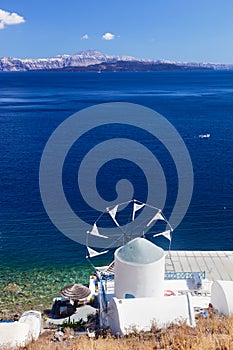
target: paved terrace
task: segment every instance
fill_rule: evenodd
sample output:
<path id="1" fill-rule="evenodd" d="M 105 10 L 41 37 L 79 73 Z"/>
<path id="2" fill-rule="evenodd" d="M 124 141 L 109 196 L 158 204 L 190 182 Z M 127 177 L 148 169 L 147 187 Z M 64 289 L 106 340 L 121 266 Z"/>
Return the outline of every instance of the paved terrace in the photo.
<path id="1" fill-rule="evenodd" d="M 233 251 L 170 251 L 166 258 L 166 271 L 179 272 L 193 272 L 206 271 L 206 278 L 210 280 L 233 280 Z"/>

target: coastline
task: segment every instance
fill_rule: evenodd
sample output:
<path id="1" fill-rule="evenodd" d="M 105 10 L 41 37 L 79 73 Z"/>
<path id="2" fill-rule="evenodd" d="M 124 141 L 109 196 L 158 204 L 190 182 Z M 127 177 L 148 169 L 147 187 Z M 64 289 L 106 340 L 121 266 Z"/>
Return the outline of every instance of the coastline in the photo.
<path id="1" fill-rule="evenodd" d="M 62 335 L 54 329 L 50 329 L 45 327 L 38 340 L 28 345 L 27 349 L 34 350 L 40 347 L 52 349 L 73 349 L 86 349 L 95 346 L 96 349 L 111 349 L 117 345 L 119 349 L 137 349 L 137 345 L 144 343 L 146 349 L 164 349 L 166 344 L 166 349 L 200 349 L 202 348 L 215 349 L 219 346 L 227 346 L 233 337 L 232 321 L 232 317 L 219 316 L 214 309 L 208 309 L 206 317 L 201 314 L 196 316 L 197 325 L 193 328 L 181 323 L 178 325 L 170 325 L 163 329 L 152 327 L 150 332 L 142 332 L 133 334 L 119 339 L 109 334 L 111 333 L 99 334 L 94 338 L 88 338 L 86 334 L 76 332 L 71 328 L 67 327 Z M 29 269 L 26 271 L 6 268 L 3 275 L 2 269 L 2 278 L 0 282 L 1 293 L 0 306 L 0 319 L 11 319 L 16 320 L 25 311 L 32 309 L 40 311 L 45 315 L 47 309 L 51 309 L 53 298 L 59 296 L 61 288 L 70 283 L 78 283 L 87 284 L 89 280 L 89 276 L 93 271 L 92 267 L 87 265 L 59 268 Z M 233 271 L 233 251 L 170 251 L 166 259 L 166 271 L 184 271 L 189 266 L 192 271 L 196 270 L 201 262 L 208 279 L 219 279 L 218 272 L 227 273 L 227 270 Z M 181 340 L 187 345 L 180 348 Z M 223 349 L 232 349 L 231 345 Z M 199 339 L 196 344 L 194 339 Z"/>
<path id="2" fill-rule="evenodd" d="M 36 268 L 24 270 L 9 268 L 1 269 L 1 273 L 0 288 L 1 292 L 0 305 L 0 319 L 4 320 L 17 318 L 19 316 L 25 311 L 33 309 L 43 312 L 47 309 L 51 308 L 53 302 L 53 298 L 60 296 L 60 289 L 66 285 L 73 283 L 78 283 L 85 284 L 89 283 L 89 276 L 93 270 L 88 264 L 85 266 L 76 267 L 42 268 Z"/>
<path id="3" fill-rule="evenodd" d="M 14 319 L 16 315 L 20 316 L 25 311 L 33 309 L 43 312 L 51 307 L 53 302 L 53 298 L 60 296 L 60 291 L 64 286 L 74 283 L 89 284 L 89 277 L 93 272 L 93 268 L 88 263 L 76 266 L 73 266 L 34 268 L 26 270 L 11 268 L 2 268 L 1 273 L 0 288 L 1 292 L 0 307 L 0 319 Z M 184 272 L 188 271 L 192 272 L 199 271 L 203 271 L 209 281 L 218 280 L 233 280 L 233 251 L 179 251 L 171 250 L 166 258 L 166 272 Z"/>

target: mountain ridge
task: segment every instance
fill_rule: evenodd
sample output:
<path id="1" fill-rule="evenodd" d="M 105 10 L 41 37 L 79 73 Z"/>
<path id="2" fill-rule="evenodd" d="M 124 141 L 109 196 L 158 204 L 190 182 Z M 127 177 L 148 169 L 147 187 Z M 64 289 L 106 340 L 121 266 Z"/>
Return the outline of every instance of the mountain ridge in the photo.
<path id="1" fill-rule="evenodd" d="M 0 71 L 4 72 L 23 71 L 58 70 L 79 71 L 114 70 L 118 71 L 141 70 L 148 70 L 177 69 L 212 69 L 217 70 L 224 69 L 233 70 L 233 64 L 223 64 L 203 62 L 179 62 L 164 60 L 151 60 L 139 59 L 132 56 L 121 56 L 109 55 L 93 49 L 84 51 L 80 51 L 72 55 L 68 54 L 63 54 L 48 58 L 28 58 L 4 57 L 0 58 Z"/>

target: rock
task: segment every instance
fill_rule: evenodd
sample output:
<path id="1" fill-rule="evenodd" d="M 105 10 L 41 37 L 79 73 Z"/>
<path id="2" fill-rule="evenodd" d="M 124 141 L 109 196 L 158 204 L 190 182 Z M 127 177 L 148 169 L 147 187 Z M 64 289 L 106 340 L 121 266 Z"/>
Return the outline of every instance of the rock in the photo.
<path id="1" fill-rule="evenodd" d="M 52 340 L 55 341 L 61 342 L 62 341 L 65 339 L 65 335 L 62 331 L 59 331 L 55 332 L 55 333 Z"/>
<path id="2" fill-rule="evenodd" d="M 9 283 L 4 289 L 4 291 L 12 293 L 19 293 L 21 291 L 21 287 L 18 285 L 14 283 Z"/>

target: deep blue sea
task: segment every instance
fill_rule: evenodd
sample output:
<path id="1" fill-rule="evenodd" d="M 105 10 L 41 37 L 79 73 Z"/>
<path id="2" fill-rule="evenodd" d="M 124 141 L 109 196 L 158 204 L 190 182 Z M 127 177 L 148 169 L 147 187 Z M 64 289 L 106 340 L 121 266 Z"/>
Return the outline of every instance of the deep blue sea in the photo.
<path id="1" fill-rule="evenodd" d="M 67 238 L 52 224 L 43 207 L 39 187 L 39 167 L 43 150 L 48 139 L 57 126 L 72 114 L 86 107 L 102 103 L 118 101 L 136 103 L 153 109 L 168 119 L 181 135 L 190 153 L 194 170 L 194 190 L 190 206 L 186 215 L 173 234 L 172 249 L 201 250 L 233 250 L 233 71 L 184 71 L 183 72 L 93 73 L 16 72 L 0 74 L 0 152 L 1 156 L 0 177 L 1 204 L 0 209 L 0 252 L 2 269 L 16 268 L 29 269 L 59 268 L 63 266 L 77 266 L 88 264 L 85 259 L 86 251 L 84 247 Z M 70 157 L 65 165 L 72 183 L 66 189 L 74 206 L 77 193 L 72 178 L 77 176 L 73 162 L 75 157 Z M 103 189 L 98 189 L 107 197 L 114 193 L 111 181 L 107 183 L 114 173 L 110 166 L 99 175 L 105 176 Z M 137 176 L 135 183 L 141 190 L 135 190 L 144 200 L 143 186 Z M 160 155 L 163 169 L 166 173 L 166 155 Z M 211 138 L 201 140 L 197 135 L 211 133 Z M 171 175 L 168 181 L 170 192 L 175 184 Z M 96 216 L 93 212 L 87 220 L 95 222 Z M 174 199 L 171 194 L 171 199 L 167 203 L 168 207 L 172 205 Z M 132 184 L 134 182 L 134 171 L 131 171 Z M 145 143 L 153 142 L 149 138 Z"/>

